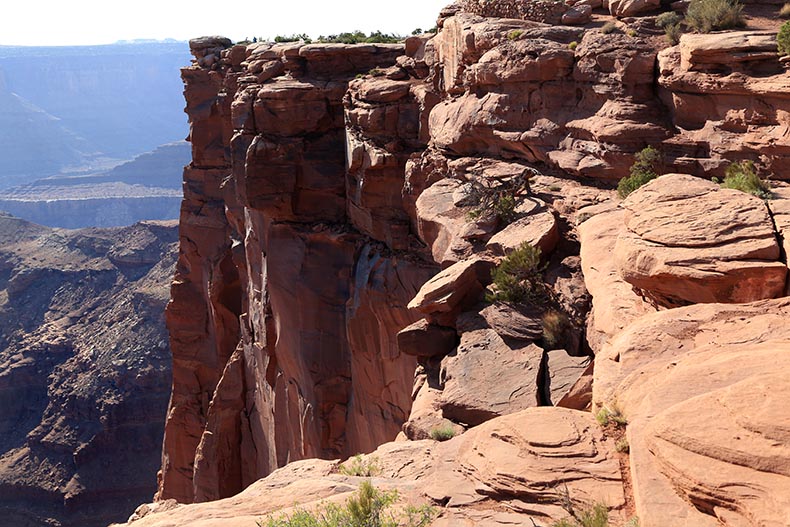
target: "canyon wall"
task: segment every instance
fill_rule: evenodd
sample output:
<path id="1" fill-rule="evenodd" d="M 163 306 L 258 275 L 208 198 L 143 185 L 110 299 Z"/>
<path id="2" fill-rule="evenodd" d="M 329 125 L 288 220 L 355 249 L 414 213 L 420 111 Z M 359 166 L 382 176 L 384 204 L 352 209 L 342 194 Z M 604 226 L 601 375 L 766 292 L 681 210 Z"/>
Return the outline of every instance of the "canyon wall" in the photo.
<path id="1" fill-rule="evenodd" d="M 99 526 L 128 517 L 140 500 L 148 499 L 155 488 L 153 478 L 159 462 L 170 378 L 170 355 L 163 314 L 175 262 L 177 229 L 175 223 L 143 223 L 116 229 L 55 230 L 3 214 L 0 218 L 0 499 L 0 524 L 14 527 L 67 526 Z"/>
<path id="2" fill-rule="evenodd" d="M 783 320 L 786 285 L 786 185 L 789 155 L 788 74 L 775 55 L 775 32 L 740 31 L 712 36 L 686 35 L 670 49 L 650 16 L 623 20 L 613 34 L 590 22 L 585 28 L 479 16 L 453 5 L 441 12 L 437 34 L 410 37 L 404 45 L 278 44 L 232 45 L 227 39 L 208 37 L 191 41 L 194 64 L 183 70 L 194 157 L 184 173 L 179 259 L 167 312 L 175 374 L 157 498 L 180 526 L 206 512 L 252 524 L 256 516 L 292 504 L 295 491 L 309 501 L 352 490 L 331 463 L 307 462 L 275 470 L 305 458 L 335 459 L 376 449 L 388 484 L 446 507 L 437 525 L 530 525 L 564 513 L 560 484 L 581 501 L 605 500 L 619 523 L 637 511 L 644 525 L 738 525 L 787 518 L 788 504 L 776 498 L 767 512 L 736 490 L 721 490 L 696 455 L 716 458 L 716 465 L 766 500 L 786 482 L 784 468 L 772 465 L 763 476 L 759 456 L 722 450 L 724 430 L 698 449 L 700 438 L 672 427 L 673 411 L 688 419 L 697 397 L 725 399 L 729 417 L 761 438 L 787 436 L 767 424 L 779 415 L 775 393 L 786 393 L 787 382 L 774 381 L 749 393 L 766 397 L 765 415 L 751 421 L 733 401 L 730 385 L 769 375 L 762 362 L 740 375 L 719 375 L 669 398 L 683 410 L 649 399 L 638 381 L 643 367 L 658 373 L 679 353 L 665 339 L 714 362 L 703 340 L 720 324 L 745 324 L 726 304 L 758 302 L 742 312 L 769 310 Z M 542 302 L 482 301 L 494 267 L 525 242 L 542 250 Z M 774 201 L 766 203 L 701 179 L 722 175 L 729 162 L 749 160 L 774 181 Z M 622 204 L 609 186 L 628 173 L 636 152 L 649 145 L 662 150 L 665 175 Z M 625 432 L 601 431 L 588 410 L 619 405 L 640 425 L 627 433 L 635 451 L 629 455 L 614 444 Z M 513 222 L 474 208 L 478 188 L 513 188 Z M 688 377 L 667 375 L 655 384 L 661 394 L 678 388 Z M 245 499 L 189 508 L 174 505 L 228 498 L 248 487 Z M 442 428 L 461 436 L 440 447 L 427 440 Z M 781 340 L 781 331 L 752 329 L 756 342 Z M 668 322 L 679 316 L 691 333 L 673 334 Z M 144 525 L 159 525 L 148 507 L 138 515 Z M 643 435 L 643 427 L 660 428 L 661 441 Z M 734 331 L 721 341 L 735 347 Z M 657 340 L 640 340 L 639 328 Z M 640 348 L 655 360 L 638 358 Z M 777 446 L 781 466 L 787 453 Z"/>

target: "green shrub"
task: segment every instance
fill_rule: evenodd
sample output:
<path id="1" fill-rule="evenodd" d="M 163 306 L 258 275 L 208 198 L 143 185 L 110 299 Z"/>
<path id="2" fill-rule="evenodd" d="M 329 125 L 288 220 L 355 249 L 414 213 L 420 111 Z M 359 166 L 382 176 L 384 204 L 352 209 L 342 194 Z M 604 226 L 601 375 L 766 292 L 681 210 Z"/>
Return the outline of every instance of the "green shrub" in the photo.
<path id="1" fill-rule="evenodd" d="M 492 280 L 494 287 L 494 291 L 486 295 L 487 300 L 491 302 L 501 301 L 499 302 L 518 303 L 527 301 L 537 302 L 545 298 L 545 286 L 542 279 L 541 250 L 525 242 L 507 256 L 502 261 L 492 272 Z"/>
<path id="2" fill-rule="evenodd" d="M 629 453 L 630 449 L 630 446 L 626 437 L 621 437 L 615 444 L 615 448 L 617 452 L 622 453 Z"/>
<path id="3" fill-rule="evenodd" d="M 507 39 L 512 41 L 517 39 L 522 36 L 523 32 L 523 30 L 511 30 L 507 35 Z"/>
<path id="4" fill-rule="evenodd" d="M 780 10 L 778 14 L 780 18 L 790 18 L 790 3 L 785 3 Z"/>
<path id="5" fill-rule="evenodd" d="M 567 342 L 567 333 L 571 326 L 570 319 L 563 313 L 554 309 L 550 309 L 543 314 L 542 319 L 542 337 L 544 345 L 546 349 L 556 349 L 563 348 Z"/>
<path id="6" fill-rule="evenodd" d="M 769 185 L 756 174 L 754 163 L 747 160 L 730 164 L 726 170 L 724 179 L 721 184 L 722 188 L 734 189 L 749 193 L 764 199 L 769 199 L 771 196 L 771 191 Z"/>
<path id="7" fill-rule="evenodd" d="M 626 426 L 629 423 L 615 403 L 609 407 L 603 405 L 595 416 L 597 421 L 601 426 L 605 427 L 611 424 L 618 427 Z"/>
<path id="8" fill-rule="evenodd" d="M 673 11 L 663 13 L 656 18 L 656 25 L 661 28 L 663 28 L 670 44 L 675 46 L 679 41 L 682 32 L 682 28 L 681 23 L 683 19 L 680 15 Z"/>
<path id="9" fill-rule="evenodd" d="M 688 28 L 699 33 L 708 33 L 712 31 L 730 29 L 744 26 L 744 21 L 742 13 L 743 5 L 736 0 L 691 0 L 685 18 L 685 23 Z"/>
<path id="10" fill-rule="evenodd" d="M 600 31 L 604 34 L 610 34 L 615 32 L 618 31 L 618 27 L 616 23 L 612 21 L 608 21 L 610 22 L 606 22 L 601 28 Z"/>
<path id="11" fill-rule="evenodd" d="M 436 441 L 445 441 L 453 438 L 456 434 L 454 427 L 450 424 L 445 424 L 432 428 L 429 433 L 430 438 Z"/>
<path id="12" fill-rule="evenodd" d="M 347 476 L 368 477 L 376 476 L 382 471 L 378 463 L 378 459 L 374 456 L 369 457 L 367 461 L 366 461 L 361 454 L 357 454 L 339 466 L 338 471 L 342 474 Z"/>
<path id="13" fill-rule="evenodd" d="M 314 511 L 299 509 L 289 515 L 271 516 L 257 522 L 258 527 L 427 527 L 437 515 L 436 508 L 425 505 L 420 507 L 407 506 L 398 514 L 389 509 L 398 499 L 397 491 L 380 491 L 366 480 L 360 486 L 359 490 L 342 505 L 323 503 Z"/>
<path id="14" fill-rule="evenodd" d="M 784 23 L 781 27 L 777 36 L 777 45 L 779 54 L 783 56 L 790 55 L 790 21 Z"/>
<path id="15" fill-rule="evenodd" d="M 334 35 L 325 36 L 321 35 L 316 41 L 320 43 L 340 43 L 347 44 L 370 43 L 399 43 L 405 38 L 396 34 L 389 34 L 378 31 L 372 32 L 368 35 L 361 31 L 357 30 L 350 32 L 346 32 Z"/>
<path id="16" fill-rule="evenodd" d="M 661 153 L 651 145 L 644 149 L 635 155 L 635 162 L 631 167 L 628 176 L 620 180 L 618 184 L 618 195 L 623 199 L 635 190 L 647 183 L 658 176 L 657 172 L 661 164 Z"/>
<path id="17" fill-rule="evenodd" d="M 608 516 L 608 508 L 600 502 L 580 511 L 574 511 L 574 515 L 569 518 L 557 521 L 551 524 L 551 527 L 609 527 Z"/>
<path id="18" fill-rule="evenodd" d="M 573 41 L 568 44 L 569 49 L 574 50 L 578 47 L 578 43 L 577 41 Z"/>
<path id="19" fill-rule="evenodd" d="M 312 42 L 311 38 L 307 34 L 303 33 L 302 34 L 284 35 L 277 35 L 274 39 L 275 42 L 280 43 L 292 42 L 303 41 L 308 44 Z"/>
<path id="20" fill-rule="evenodd" d="M 665 12 L 657 16 L 655 22 L 656 26 L 660 28 L 666 28 L 666 26 L 671 25 L 678 24 L 682 21 L 682 17 L 677 13 L 673 11 L 668 11 L 670 12 Z"/>

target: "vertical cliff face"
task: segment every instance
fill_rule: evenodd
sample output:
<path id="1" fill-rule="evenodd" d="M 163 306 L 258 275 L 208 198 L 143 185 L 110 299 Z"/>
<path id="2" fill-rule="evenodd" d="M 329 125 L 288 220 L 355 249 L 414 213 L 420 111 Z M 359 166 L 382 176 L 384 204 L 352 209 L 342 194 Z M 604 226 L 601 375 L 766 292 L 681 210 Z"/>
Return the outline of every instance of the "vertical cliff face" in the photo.
<path id="1" fill-rule="evenodd" d="M 382 129 L 389 121 L 403 121 L 402 137 L 382 138 L 404 143 L 400 154 L 350 136 L 346 146 L 344 99 L 351 78 L 375 68 L 390 66 L 403 51 L 402 45 L 263 45 L 249 50 L 220 39 L 202 39 L 190 43 L 198 63 L 183 70 L 194 160 L 185 171 L 185 196 L 181 216 L 181 253 L 167 313 L 174 357 L 174 390 L 166 427 L 164 463 L 158 496 L 185 502 L 210 500 L 232 495 L 287 462 L 308 457 L 339 457 L 370 450 L 396 436 L 410 411 L 414 359 L 399 353 L 395 340 L 397 331 L 415 321 L 406 306 L 424 281 L 436 271 L 432 264 L 409 252 L 409 221 L 400 199 L 406 155 L 419 142 L 416 105 L 398 103 L 393 94 L 377 94 L 370 102 L 358 101 L 358 118 Z"/>

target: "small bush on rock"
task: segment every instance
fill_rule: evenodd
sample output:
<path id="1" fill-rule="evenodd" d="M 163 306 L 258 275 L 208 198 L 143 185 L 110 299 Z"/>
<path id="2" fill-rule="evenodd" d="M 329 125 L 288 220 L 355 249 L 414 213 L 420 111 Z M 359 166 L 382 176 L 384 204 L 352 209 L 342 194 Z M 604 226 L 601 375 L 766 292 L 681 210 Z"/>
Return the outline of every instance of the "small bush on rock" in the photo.
<path id="1" fill-rule="evenodd" d="M 771 191 L 769 185 L 756 174 L 754 163 L 747 160 L 740 162 L 732 163 L 727 169 L 725 173 L 725 178 L 721 184 L 722 188 L 734 189 L 749 193 L 764 199 L 769 199 L 771 196 Z"/>
<path id="2" fill-rule="evenodd" d="M 628 422 L 624 415 L 622 413 L 618 406 L 613 404 L 610 407 L 602 406 L 595 416 L 598 423 L 603 427 L 609 426 L 610 424 L 619 427 L 626 426 Z"/>
<path id="3" fill-rule="evenodd" d="M 702 33 L 708 33 L 712 31 L 730 29 L 744 26 L 744 21 L 742 13 L 743 5 L 736 0 L 691 0 L 686 14 L 685 23 L 689 29 Z"/>
<path id="4" fill-rule="evenodd" d="M 503 259 L 499 265 L 492 271 L 492 280 L 494 287 L 494 291 L 487 294 L 486 299 L 490 302 L 497 302 L 518 303 L 527 301 L 538 302 L 545 297 L 545 286 L 542 279 L 541 250 L 525 242 Z"/>
<path id="5" fill-rule="evenodd" d="M 656 25 L 664 30 L 670 44 L 675 45 L 679 42 L 680 36 L 682 33 L 682 28 L 681 23 L 683 18 L 675 12 L 673 11 L 663 13 L 656 18 Z"/>
<path id="6" fill-rule="evenodd" d="M 777 36 L 777 43 L 778 51 L 780 55 L 785 56 L 790 55 L 790 22 L 785 22 L 781 27 Z"/>
<path id="7" fill-rule="evenodd" d="M 559 349 L 565 346 L 567 339 L 567 333 L 571 326 L 570 320 L 565 314 L 555 310 L 551 309 L 542 315 L 543 344 L 546 349 Z"/>
<path id="8" fill-rule="evenodd" d="M 558 491 L 558 498 L 559 504 L 569 515 L 569 517 L 552 523 L 550 527 L 608 527 L 608 508 L 604 503 L 586 504 L 579 504 L 571 497 L 567 487 Z"/>
<path id="9" fill-rule="evenodd" d="M 604 505 L 599 503 L 587 508 L 575 512 L 576 516 L 554 522 L 551 527 L 609 527 L 608 516 L 608 508 Z"/>
<path id="10" fill-rule="evenodd" d="M 429 433 L 430 438 L 436 441 L 446 441 L 456 436 L 456 432 L 453 426 L 449 424 L 445 424 L 432 428 Z"/>
<path id="11" fill-rule="evenodd" d="M 342 474 L 347 476 L 366 477 L 370 477 L 378 475 L 381 471 L 376 457 L 370 457 L 366 462 L 361 454 L 357 454 L 339 466 L 338 471 Z"/>
<path id="12" fill-rule="evenodd" d="M 358 491 L 342 505 L 323 503 L 314 511 L 298 509 L 290 515 L 284 514 L 276 517 L 272 516 L 257 522 L 258 527 L 426 527 L 438 516 L 436 508 L 426 505 L 420 507 L 408 506 L 398 513 L 392 510 L 392 505 L 398 500 L 398 493 L 394 491 L 382 491 L 375 488 L 369 481 L 362 483 Z"/>
<path id="13" fill-rule="evenodd" d="M 612 21 L 609 21 L 604 24 L 600 29 L 601 33 L 606 34 L 610 34 L 615 32 L 618 31 L 618 27 L 616 23 Z"/>
<path id="14" fill-rule="evenodd" d="M 658 176 L 658 170 L 661 164 L 661 153 L 655 148 L 650 146 L 635 154 L 635 161 L 630 170 L 629 176 L 620 180 L 617 188 L 619 197 L 623 199 L 635 190 L 647 183 Z"/>

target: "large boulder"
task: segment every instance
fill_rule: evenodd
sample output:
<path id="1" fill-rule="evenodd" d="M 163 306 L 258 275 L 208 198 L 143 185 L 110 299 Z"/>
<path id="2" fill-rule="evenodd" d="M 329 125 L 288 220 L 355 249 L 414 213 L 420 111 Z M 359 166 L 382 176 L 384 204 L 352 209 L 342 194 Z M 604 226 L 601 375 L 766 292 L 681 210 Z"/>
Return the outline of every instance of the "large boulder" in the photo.
<path id="1" fill-rule="evenodd" d="M 444 381 L 441 407 L 445 418 L 472 426 L 478 425 L 497 416 L 508 414 L 539 405 L 540 401 L 538 381 L 543 360 L 543 349 L 531 343 L 506 343 L 493 329 L 481 329 L 463 333 L 456 352 L 446 357 L 442 362 L 442 374 L 440 378 Z"/>
<path id="2" fill-rule="evenodd" d="M 779 261 L 780 250 L 769 211 L 762 199 L 740 191 L 721 188 L 714 183 L 687 175 L 668 174 L 649 183 L 631 194 L 622 204 L 625 210 L 625 227 L 619 235 L 614 256 L 623 278 L 659 303 L 669 306 L 704 302 L 746 302 L 778 296 L 784 292 L 787 267 Z"/>

